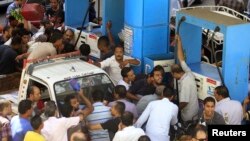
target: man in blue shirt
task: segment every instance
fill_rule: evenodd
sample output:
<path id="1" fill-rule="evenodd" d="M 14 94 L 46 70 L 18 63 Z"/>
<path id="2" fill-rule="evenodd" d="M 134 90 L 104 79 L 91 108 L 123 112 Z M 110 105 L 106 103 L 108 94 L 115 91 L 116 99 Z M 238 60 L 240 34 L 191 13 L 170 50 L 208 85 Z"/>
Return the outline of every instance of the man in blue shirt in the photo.
<path id="1" fill-rule="evenodd" d="M 12 139 L 14 141 L 23 141 L 25 136 L 26 132 L 30 131 L 34 130 L 33 129 L 30 123 L 29 118 L 31 117 L 33 110 L 32 106 L 32 102 L 29 100 L 23 100 L 19 103 L 18 108 L 19 115 L 14 116 L 11 120 Z"/>

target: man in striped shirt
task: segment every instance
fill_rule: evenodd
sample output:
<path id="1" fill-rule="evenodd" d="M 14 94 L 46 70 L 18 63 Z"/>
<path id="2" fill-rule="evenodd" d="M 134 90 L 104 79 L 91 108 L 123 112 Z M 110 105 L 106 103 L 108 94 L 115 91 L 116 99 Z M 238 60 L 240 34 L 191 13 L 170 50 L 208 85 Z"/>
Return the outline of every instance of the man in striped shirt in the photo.
<path id="1" fill-rule="evenodd" d="M 87 121 L 91 124 L 98 124 L 103 123 L 112 118 L 111 112 L 110 111 L 110 107 L 105 106 L 102 102 L 103 100 L 103 92 L 99 90 L 97 90 L 92 93 L 92 97 L 94 102 L 93 104 L 94 110 L 87 118 Z M 109 138 L 109 134 L 107 130 L 101 129 L 99 130 L 90 131 L 91 140 L 94 141 L 99 141 L 110 140 Z"/>

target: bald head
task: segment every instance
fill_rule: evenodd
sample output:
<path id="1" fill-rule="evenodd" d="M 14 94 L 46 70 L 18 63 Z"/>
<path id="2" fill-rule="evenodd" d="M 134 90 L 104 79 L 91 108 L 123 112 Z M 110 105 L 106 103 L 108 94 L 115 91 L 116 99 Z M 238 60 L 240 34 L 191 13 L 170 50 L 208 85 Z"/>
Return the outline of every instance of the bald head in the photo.
<path id="1" fill-rule="evenodd" d="M 70 141 L 87 141 L 87 140 L 86 136 L 81 132 L 80 131 L 73 133 L 71 136 Z"/>

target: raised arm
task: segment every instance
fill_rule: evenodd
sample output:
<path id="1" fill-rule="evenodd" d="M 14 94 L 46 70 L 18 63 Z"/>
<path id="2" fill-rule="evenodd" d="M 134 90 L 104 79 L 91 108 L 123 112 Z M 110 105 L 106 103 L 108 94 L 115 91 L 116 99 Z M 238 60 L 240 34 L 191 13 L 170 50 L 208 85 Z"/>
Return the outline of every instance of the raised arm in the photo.
<path id="1" fill-rule="evenodd" d="M 179 62 L 185 61 L 184 56 L 182 45 L 182 43 L 181 39 L 179 35 L 176 35 L 177 49 L 177 54 Z"/>
<path id="2" fill-rule="evenodd" d="M 83 118 L 85 118 L 90 114 L 91 114 L 94 109 L 90 101 L 84 94 L 82 89 L 80 89 L 80 91 L 78 93 L 79 96 L 86 105 L 86 108 L 80 112 L 83 114 Z"/>

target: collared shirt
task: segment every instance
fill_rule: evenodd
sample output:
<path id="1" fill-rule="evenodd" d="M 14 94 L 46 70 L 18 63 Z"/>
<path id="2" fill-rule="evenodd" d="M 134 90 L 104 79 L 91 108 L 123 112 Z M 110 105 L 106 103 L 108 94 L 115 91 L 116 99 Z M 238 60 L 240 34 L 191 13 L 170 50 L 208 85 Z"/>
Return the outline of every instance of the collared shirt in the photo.
<path id="1" fill-rule="evenodd" d="M 1 125 L 0 129 L 1 127 L 0 135 L 0 139 L 5 138 L 7 138 L 9 140 L 11 137 L 11 131 L 10 122 L 8 118 L 3 116 L 0 114 L 0 121 Z"/>
<path id="2" fill-rule="evenodd" d="M 241 103 L 238 101 L 232 100 L 231 101 L 229 97 L 223 99 L 218 102 L 217 103 L 215 107 L 215 111 L 222 115 L 226 123 L 226 124 L 233 125 L 240 125 L 243 118 L 243 111 Z"/>
<path id="3" fill-rule="evenodd" d="M 183 60 L 181 63 L 181 65 L 182 69 L 186 72 L 185 73 L 178 82 L 179 90 L 179 102 L 185 102 L 189 103 L 181 110 L 181 117 L 183 121 L 186 121 L 196 119 L 198 118 L 198 113 L 199 109 L 198 98 L 197 89 L 195 81 L 195 78 L 191 71 L 191 70 Z"/>
<path id="4" fill-rule="evenodd" d="M 122 79 L 118 82 L 117 86 L 118 85 L 122 85 L 125 86 L 126 90 L 128 91 L 131 85 L 132 84 L 130 84 L 126 82 Z"/>
<path id="5" fill-rule="evenodd" d="M 174 104 L 171 102 L 170 102 L 168 98 L 163 98 L 163 99 L 150 102 L 147 107 L 139 118 L 135 124 L 136 127 L 140 127 L 147 121 L 146 129 L 146 133 L 150 138 L 153 141 L 169 141 L 169 132 L 170 124 L 173 125 L 177 123 L 178 121 L 177 117 L 178 113 L 178 107 Z"/>
<path id="6" fill-rule="evenodd" d="M 44 136 L 46 140 L 51 141 L 66 141 L 68 140 L 67 135 L 67 130 L 71 127 L 78 124 L 80 121 L 80 117 L 76 117 L 64 118 L 65 117 L 59 118 L 54 117 L 50 117 L 44 122 L 44 126 L 42 130 L 41 131 L 42 135 Z"/>
<path id="7" fill-rule="evenodd" d="M 48 56 L 52 56 L 57 54 L 56 48 L 54 47 L 52 43 L 46 42 L 36 42 L 38 43 L 34 43 L 31 47 L 32 49 L 33 47 L 33 49 L 28 57 L 28 61 L 30 59 L 34 59 L 43 58 Z"/>
<path id="8" fill-rule="evenodd" d="M 112 116 L 110 111 L 110 107 L 105 106 L 102 102 L 96 102 L 93 104 L 94 110 L 86 119 L 90 124 L 94 124 L 103 123 L 112 118 Z M 109 134 L 107 130 L 105 130 L 101 129 L 101 130 L 90 131 L 91 140 L 94 141 L 100 141 L 109 140 Z"/>
<path id="9" fill-rule="evenodd" d="M 113 141 L 139 141 L 137 140 L 141 137 L 139 136 L 145 135 L 144 131 L 140 128 L 136 128 L 133 126 L 129 126 L 127 127 L 126 127 L 120 131 L 117 132 L 114 137 Z"/>
<path id="10" fill-rule="evenodd" d="M 122 79 L 121 72 L 120 64 L 116 61 L 114 54 L 112 57 L 108 58 L 107 59 L 102 61 L 103 62 L 100 62 L 102 70 L 103 69 L 105 69 L 110 76 L 113 81 L 114 81 L 115 85 L 119 82 L 118 81 Z M 123 58 L 123 60 L 132 59 L 134 58 L 127 56 L 124 55 Z M 126 67 L 129 67 L 130 65 L 131 64 L 127 64 Z"/>
<path id="11" fill-rule="evenodd" d="M 26 133 L 29 131 L 32 131 L 33 129 L 31 125 L 29 120 L 21 117 L 18 115 L 14 116 L 11 120 L 11 126 L 12 140 L 15 141 L 23 141 Z"/>
<path id="12" fill-rule="evenodd" d="M 141 115 L 149 103 L 152 101 L 158 100 L 158 96 L 155 94 L 151 94 L 153 95 L 147 95 L 142 97 L 138 102 L 136 106 L 138 114 L 139 115 Z"/>
<path id="13" fill-rule="evenodd" d="M 120 100 L 116 100 L 122 102 L 125 104 L 125 111 L 129 111 L 129 112 L 133 113 L 135 119 L 136 117 L 137 119 L 138 115 L 137 110 L 135 104 L 132 103 L 125 99 L 118 99 Z M 115 101 L 111 102 L 107 105 L 110 107 L 111 107 L 117 102 Z"/>

